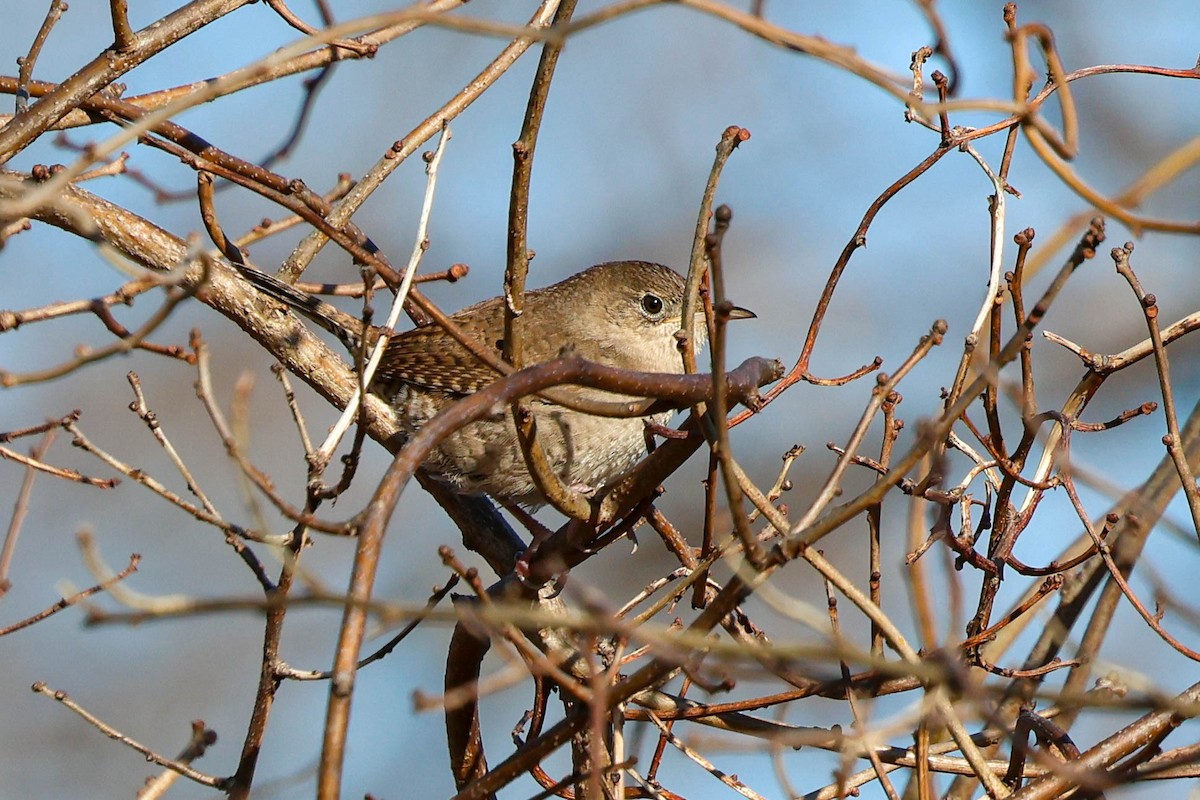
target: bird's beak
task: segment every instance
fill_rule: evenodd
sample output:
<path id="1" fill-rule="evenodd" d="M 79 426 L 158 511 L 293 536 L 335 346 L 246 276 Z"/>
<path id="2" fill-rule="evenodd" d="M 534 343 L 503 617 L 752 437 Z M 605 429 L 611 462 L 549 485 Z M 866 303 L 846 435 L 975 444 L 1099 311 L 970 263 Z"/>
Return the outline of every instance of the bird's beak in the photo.
<path id="1" fill-rule="evenodd" d="M 750 319 L 757 318 L 757 315 L 751 311 L 742 307 L 734 306 L 730 311 L 728 317 L 730 319 Z"/>
<path id="2" fill-rule="evenodd" d="M 749 319 L 758 318 L 755 313 L 747 309 L 738 306 L 733 306 L 730 310 L 727 318 L 731 320 L 744 319 Z M 697 310 L 696 315 L 698 319 L 703 317 L 704 312 L 702 308 Z"/>

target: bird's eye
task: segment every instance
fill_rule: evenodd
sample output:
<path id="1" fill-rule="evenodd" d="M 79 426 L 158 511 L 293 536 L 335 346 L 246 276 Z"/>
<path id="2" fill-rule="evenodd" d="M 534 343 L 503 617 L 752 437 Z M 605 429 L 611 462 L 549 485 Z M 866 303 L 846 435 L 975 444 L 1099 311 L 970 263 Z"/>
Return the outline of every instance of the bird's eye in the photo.
<path id="1" fill-rule="evenodd" d="M 640 304 L 643 311 L 651 317 L 657 317 L 662 314 L 664 306 L 663 300 L 658 296 L 652 293 L 646 293 L 641 299 Z"/>

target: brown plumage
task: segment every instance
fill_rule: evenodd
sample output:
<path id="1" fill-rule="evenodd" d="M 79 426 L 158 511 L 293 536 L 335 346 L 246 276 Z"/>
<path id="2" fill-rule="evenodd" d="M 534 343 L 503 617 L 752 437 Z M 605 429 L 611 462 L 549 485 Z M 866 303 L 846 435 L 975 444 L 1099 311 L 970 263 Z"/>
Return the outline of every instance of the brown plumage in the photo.
<path id="1" fill-rule="evenodd" d="M 523 320 L 525 364 L 549 361 L 569 348 L 585 359 L 635 371 L 681 373 L 682 365 L 674 334 L 681 329 L 684 281 L 677 273 L 662 265 L 639 261 L 619 261 L 594 266 L 552 286 L 526 292 Z M 448 404 L 493 382 L 499 376 L 439 326 L 431 325 L 393 334 L 370 388 L 399 410 L 404 428 L 410 435 Z M 649 418 L 617 419 L 592 416 L 534 398 L 529 404 L 539 428 L 539 439 L 555 471 L 566 483 L 581 489 L 599 489 L 630 469 L 645 453 L 645 421 L 666 423 L 670 412 Z M 526 468 L 510 413 L 502 406 L 486 418 L 467 425 L 444 439 L 423 466 L 462 492 L 487 494 L 529 506 L 544 502 Z M 354 348 L 360 335 L 342 312 L 264 274 L 242 267 L 248 279 L 266 293 L 304 313 Z M 463 331 L 499 356 L 503 341 L 503 299 L 494 297 L 451 315 Z M 561 390 L 582 397 L 610 400 L 620 397 L 609 392 L 564 386 Z M 702 317 L 696 317 L 693 329 L 700 344 L 707 339 Z M 734 317 L 754 316 L 738 308 Z"/>

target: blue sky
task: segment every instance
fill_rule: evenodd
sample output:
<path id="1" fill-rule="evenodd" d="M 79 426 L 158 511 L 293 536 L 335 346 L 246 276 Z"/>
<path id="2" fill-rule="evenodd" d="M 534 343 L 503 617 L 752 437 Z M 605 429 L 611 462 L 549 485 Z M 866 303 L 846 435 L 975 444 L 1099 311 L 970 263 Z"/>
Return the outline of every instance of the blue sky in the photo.
<path id="1" fill-rule="evenodd" d="M 699 199 L 720 131 L 734 123 L 753 133 L 727 166 L 717 198 L 736 212 L 725 250 L 730 295 L 760 317 L 735 329 L 730 359 L 756 354 L 794 360 L 825 276 L 873 198 L 937 147 L 936 134 L 906 122 L 894 98 L 821 62 L 763 43 L 715 19 L 672 6 L 647 10 L 583 33 L 566 47 L 550 98 L 536 158 L 530 207 L 531 285 L 545 285 L 598 261 L 637 257 L 685 268 Z M 79 613 L 72 612 L 0 643 L 0 701 L 27 723 L 0 726 L 0 796 L 107 796 L 130 792 L 147 766 L 26 687 L 46 679 L 136 738 L 168 752 L 183 744 L 187 721 L 201 716 L 223 736 L 201 767 L 232 772 L 257 669 L 260 624 L 248 615 L 151 624 L 136 628 L 81 629 Z M 984 297 L 988 260 L 987 179 L 968 155 L 953 153 L 884 209 L 843 280 L 813 362 L 822 376 L 845 374 L 879 354 L 892 369 L 939 316 L 951 324 L 946 346 L 921 366 L 903 390 L 909 436 L 952 378 L 964 335 Z M 0 607 L 8 621 L 50 604 L 57 580 L 91 583 L 74 550 L 73 533 L 86 525 L 115 565 L 136 548 L 146 557 L 135 584 L 140 591 L 249 596 L 256 588 L 217 537 L 131 485 L 106 495 L 41 479 L 18 552 L 16 585 Z M 504 46 L 498 39 L 430 28 L 386 47 L 372 61 L 341 64 L 318 100 L 313 124 L 293 157 L 276 169 L 322 190 L 342 171 L 358 176 Z M 537 55 L 531 53 L 454 124 L 439 183 L 426 267 L 471 264 L 470 278 L 430 293 L 451 310 L 500 291 L 512 151 Z M 412 713 L 412 691 L 438 692 L 448 628 L 427 626 L 403 653 L 360 676 L 345 794 L 428 797 L 451 794 L 439 715 Z M 7 391 L 0 429 L 16 428 L 82 406 L 84 427 L 105 445 L 166 474 L 168 467 L 130 413 L 124 370 L 139 369 L 166 423 L 210 472 L 213 495 L 236 513 L 241 495 L 195 402 L 190 369 L 136 354 L 120 365 L 88 369 L 54 384 Z M 1078 171 L 1101 191 L 1116 192 L 1200 129 L 1197 82 L 1108 75 L 1076 84 L 1082 129 Z M 1181 2 L 1022 3 L 1019 16 L 1051 26 L 1068 69 L 1104 63 L 1146 63 L 1185 69 L 1196 62 L 1195 8 Z M 823 444 L 846 439 L 874 383 L 870 379 L 836 390 L 800 385 L 734 438 L 751 475 L 768 486 L 784 449 L 806 443 L 792 508 L 801 508 L 834 461 Z M 111 291 L 124 280 L 84 244 L 38 227 L 0 250 L 0 308 L 20 308 Z M 227 322 L 198 306 L 184 309 L 161 336 L 179 342 L 197 325 L 217 349 L 218 388 L 227 398 L 240 369 L 256 371 L 254 457 L 284 485 L 303 487 L 303 469 L 264 356 Z M 931 34 L 911 4 L 819 4 L 767 0 L 768 16 L 781 25 L 851 45 L 864 57 L 899 74 Z M 265 5 L 256 3 L 129 73 L 127 95 L 206 78 L 251 62 L 296 39 Z M 1110 221 L 1109 242 L 1054 308 L 1045 326 L 1100 352 L 1118 351 L 1145 336 L 1137 305 L 1103 253 L 1132 235 Z M 238 156 L 255 160 L 283 139 L 301 94 L 298 77 L 188 111 L 178 121 Z M 941 8 L 960 66 L 960 98 L 1005 96 L 1012 80 L 999 2 L 973 2 Z M 425 499 L 410 491 L 391 535 L 395 551 L 380 575 L 381 596 L 418 604 L 442 574 L 434 549 L 455 534 Z M 1167 321 L 1197 310 L 1197 239 L 1150 233 L 1139 239 L 1134 262 Z M 264 752 L 262 778 L 291 774 L 317 755 L 325 686 L 285 686 Z M 1085 206 L 1022 145 L 1009 176 L 1023 198 L 1009 198 L 1008 235 L 1031 225 L 1044 237 Z M 395 260 L 409 253 L 424 181 L 421 163 L 413 158 L 355 219 Z M 1123 486 L 1138 480 L 1161 456 L 1161 415 L 1077 445 L 1076 456 Z M 75 3 L 52 35 L 36 76 L 59 80 L 104 49 L 111 37 L 103 4 Z M 69 320 L 0 336 L 0 368 L 16 371 L 68 356 L 75 343 L 100 336 L 94 320 Z M 194 201 L 162 206 L 132 181 L 108 179 L 89 188 L 183 236 L 200 228 Z M 618 572 L 626 581 L 617 598 L 662 572 L 666 563 L 654 542 L 645 542 L 636 556 L 608 554 L 572 578 L 596 587 Z M 327 665 L 336 612 L 298 613 L 285 643 L 295 666 Z M 1177 690 L 1184 665 L 1169 655 L 1150 665 L 1133 656 L 1141 647 L 1166 648 L 1130 624 L 1114 635 L 1111 658 Z M 1154 372 L 1144 365 L 1107 386 L 1088 414 L 1096 421 L 1155 397 Z M 1054 408 L 1081 373 L 1077 361 L 1039 342 L 1039 400 Z M 10 70 L 41 22 L 42 4 L 14 5 L 0 29 L 0 57 Z M 1146 204 L 1146 212 L 1179 219 L 1200 219 L 1200 185 L 1195 170 Z M 508 751 L 508 729 L 528 700 L 524 687 L 487 700 L 492 759 Z M 1195 544 L 1165 534 L 1153 540 L 1149 561 L 1170 581 L 1194 572 Z M 1078 529 L 1064 503 L 1046 514 L 1046 534 L 1028 545 L 1025 561 L 1045 561 Z M 132 165 L 171 188 L 191 191 L 192 172 L 161 153 L 134 147 Z M 235 189 L 218 195 L 225 226 L 242 231 L 273 211 L 258 198 Z M 1180 407 L 1187 413 L 1198 395 L 1196 347 L 1185 341 L 1173 348 Z M 734 753 L 720 762 L 770 796 L 781 796 L 767 759 Z M 350 550 L 345 542 L 317 541 L 313 569 L 338 590 Z M 673 484 L 663 506 L 686 520 L 698 496 L 696 464 Z M 674 787 L 689 797 L 727 793 L 695 766 L 679 764 Z M 473 0 L 466 13 L 517 20 L 535 6 Z M 351 279 L 349 260 L 329 249 L 314 267 L 314 279 Z M 833 761 L 799 754 L 791 777 L 806 789 Z M 254 261 L 270 269 L 286 255 L 295 236 L 252 249 Z M 70 154 L 39 144 L 9 168 L 70 159 Z M 786 577 L 788 588 L 816 602 L 820 583 L 795 567 Z M 387 8 L 384 3 L 336 3 L 340 20 Z M 56 459 L 95 473 L 98 467 L 59 441 Z M 8 464 L 0 506 L 12 501 L 20 471 Z M 819 707 L 817 724 L 847 723 L 842 708 Z M 895 540 L 887 552 L 898 583 L 905 542 Z M 306 396 L 314 430 L 322 430 L 329 412 Z M 982 126 L 996 117 L 978 112 L 954 117 L 953 124 Z M 97 141 L 111 132 L 100 127 L 70 133 L 75 142 Z M 996 166 L 1003 140 L 993 136 L 978 148 Z M 158 10 L 134 4 L 133 23 L 144 26 Z M 1178 796 L 1176 788 L 1141 789 L 1137 797 Z M 857 565 L 849 545 L 831 543 L 833 554 Z M 201 788 L 183 784 L 177 797 L 207 797 Z M 72 754 L 48 767 L 45 754 L 66 748 Z M 364 469 L 383 469 L 383 456 L 375 451 Z M 1107 501 L 1089 493 L 1093 514 Z"/>

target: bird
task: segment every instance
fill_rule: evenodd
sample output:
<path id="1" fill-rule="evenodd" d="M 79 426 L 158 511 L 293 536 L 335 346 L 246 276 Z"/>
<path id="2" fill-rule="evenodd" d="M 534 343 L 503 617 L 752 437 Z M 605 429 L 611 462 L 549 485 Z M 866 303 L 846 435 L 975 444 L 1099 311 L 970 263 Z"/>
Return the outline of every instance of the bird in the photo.
<path id="1" fill-rule="evenodd" d="M 648 261 L 624 260 L 597 264 L 552 285 L 526 292 L 523 314 L 523 359 L 526 366 L 548 361 L 568 353 L 608 366 L 645 372 L 683 373 L 676 333 L 681 330 L 686 281 L 670 267 Z M 436 323 L 391 334 L 369 389 L 397 410 L 403 436 L 410 437 L 441 410 L 501 377 Z M 534 396 L 528 400 L 542 447 L 553 470 L 566 485 L 589 494 L 605 487 L 634 467 L 647 452 L 646 424 L 665 425 L 674 411 L 633 418 L 599 417 Z M 501 402 L 483 418 L 466 424 L 443 439 L 421 464 L 425 470 L 460 494 L 487 494 L 496 500 L 535 509 L 546 501 L 527 468 L 510 409 Z M 339 338 L 354 353 L 361 345 L 362 323 L 320 300 L 245 264 L 237 267 L 257 289 L 296 310 Z M 450 315 L 463 332 L 499 358 L 504 348 L 504 299 L 495 296 Z M 558 388 L 569 397 L 606 401 L 637 399 L 601 390 L 566 385 Z M 691 327 L 698 346 L 708 339 L 703 313 L 698 313 Z M 733 306 L 730 319 L 754 318 L 753 312 Z"/>

